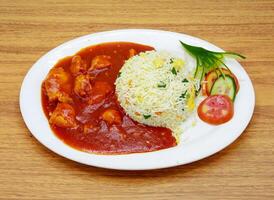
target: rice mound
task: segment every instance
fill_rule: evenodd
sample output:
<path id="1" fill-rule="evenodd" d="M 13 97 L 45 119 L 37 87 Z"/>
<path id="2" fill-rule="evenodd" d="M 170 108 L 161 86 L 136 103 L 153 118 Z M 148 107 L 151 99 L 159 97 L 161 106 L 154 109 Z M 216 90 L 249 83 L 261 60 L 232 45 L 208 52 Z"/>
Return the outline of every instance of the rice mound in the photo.
<path id="1" fill-rule="evenodd" d="M 175 136 L 178 136 L 181 132 L 180 126 L 195 109 L 195 90 L 197 86 L 197 82 L 193 77 L 194 63 L 184 54 L 177 57 L 168 52 L 162 51 L 148 51 L 135 56 L 134 56 L 125 62 L 115 83 L 116 87 L 116 94 L 121 105 L 125 111 L 130 117 L 138 122 L 148 125 L 159 127 L 166 127 L 171 129 Z"/>

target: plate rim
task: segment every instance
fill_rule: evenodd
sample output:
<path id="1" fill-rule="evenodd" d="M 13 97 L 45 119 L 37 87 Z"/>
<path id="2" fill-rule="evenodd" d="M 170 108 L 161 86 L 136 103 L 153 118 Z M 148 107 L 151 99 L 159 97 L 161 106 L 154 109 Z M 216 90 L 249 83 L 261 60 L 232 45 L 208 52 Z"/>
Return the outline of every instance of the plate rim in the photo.
<path id="1" fill-rule="evenodd" d="M 92 166 L 111 169 L 126 170 L 144 170 L 159 169 L 164 168 L 173 167 L 186 164 L 200 160 L 210 156 L 220 151 L 228 146 L 236 140 L 244 131 L 248 125 L 252 118 L 255 106 L 255 93 L 254 88 L 252 82 L 250 78 L 242 66 L 236 61 L 235 61 L 242 69 L 246 74 L 250 83 L 251 88 L 251 98 L 252 96 L 250 107 L 251 110 L 248 118 L 238 131 L 239 132 L 235 137 L 224 142 L 213 150 L 213 149 L 191 159 L 187 162 L 176 162 L 170 163 L 162 162 L 157 165 L 152 165 L 150 166 L 146 165 L 134 167 L 126 164 L 122 165 L 117 164 L 107 165 L 103 162 L 94 162 L 94 160 L 80 158 L 71 157 L 69 151 L 61 152 L 51 146 L 46 142 L 39 137 L 36 133 L 33 133 L 33 128 L 30 122 L 27 118 L 25 104 L 26 98 L 25 94 L 26 86 L 26 82 L 29 78 L 34 67 L 44 58 L 49 55 L 53 52 L 71 43 L 86 39 L 90 37 L 95 37 L 103 35 L 112 34 L 118 34 L 130 32 L 139 32 L 156 33 L 171 34 L 177 36 L 188 38 L 195 40 L 199 43 L 202 41 L 202 43 L 206 43 L 211 46 L 222 51 L 222 49 L 207 41 L 193 36 L 182 33 L 173 32 L 161 30 L 149 29 L 117 29 L 119 30 L 114 30 L 94 33 L 82 36 L 65 42 L 47 52 L 43 55 L 34 63 L 25 76 L 21 86 L 19 99 L 20 103 L 20 110 L 23 117 L 25 123 L 27 127 L 33 136 L 44 146 L 61 156 L 80 163 Z M 127 154 L 119 155 L 102 155 L 92 154 L 80 151 L 69 146 L 65 144 L 70 150 L 75 151 L 83 155 L 95 155 L 101 157 L 126 157 L 124 158 L 135 156 L 139 157 L 141 155 L 147 154 L 146 155 L 155 153 L 155 152 Z M 155 151 L 160 152 L 168 151 L 168 149 L 163 149 L 165 150 Z M 62 141 L 56 136 L 55 136 L 57 140 Z M 90 45 L 87 45 L 80 48 L 84 48 Z M 41 112 L 44 114 L 43 109 Z"/>

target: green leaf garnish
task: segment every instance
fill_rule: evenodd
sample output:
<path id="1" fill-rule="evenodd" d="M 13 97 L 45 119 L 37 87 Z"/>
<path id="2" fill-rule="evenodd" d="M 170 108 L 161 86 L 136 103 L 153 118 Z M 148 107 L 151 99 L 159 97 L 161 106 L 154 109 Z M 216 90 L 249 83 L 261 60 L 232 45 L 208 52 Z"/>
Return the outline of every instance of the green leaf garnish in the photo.
<path id="1" fill-rule="evenodd" d="M 144 118 L 147 119 L 151 117 L 151 115 L 143 115 Z"/>
<path id="2" fill-rule="evenodd" d="M 182 81 L 183 83 L 188 82 L 189 82 L 185 77 Z"/>
<path id="3" fill-rule="evenodd" d="M 174 75 L 177 75 L 177 72 L 175 68 L 173 67 L 171 71 Z"/>
<path id="4" fill-rule="evenodd" d="M 219 70 L 222 76 L 225 78 L 224 74 L 222 70 L 222 66 L 226 68 L 230 71 L 228 67 L 224 62 L 224 58 L 227 57 L 240 58 L 245 59 L 245 57 L 237 53 L 231 52 L 218 52 L 210 51 L 201 47 L 193 46 L 187 44 L 180 41 L 180 42 L 185 49 L 196 59 L 196 69 L 194 75 L 194 77 L 200 80 L 200 84 L 203 79 L 206 73 L 213 70 Z"/>

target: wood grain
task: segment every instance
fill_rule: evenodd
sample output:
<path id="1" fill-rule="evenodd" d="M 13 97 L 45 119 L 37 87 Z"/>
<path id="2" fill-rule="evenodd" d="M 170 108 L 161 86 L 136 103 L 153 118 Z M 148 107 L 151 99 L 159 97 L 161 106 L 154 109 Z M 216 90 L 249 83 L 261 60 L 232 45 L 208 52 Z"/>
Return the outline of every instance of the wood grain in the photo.
<path id="1" fill-rule="evenodd" d="M 274 199 L 274 62 L 274 1 L 267 0 L 255 1 L 239 0 L 205 1 L 171 1 L 167 0 L 159 1 L 150 0 L 142 1 L 134 0 L 130 1 L 114 0 L 101 1 L 97 0 L 67 1 L 38 1 L 0 0 L 0 180 L 0 199 L 5 200 L 12 199 L 16 200 L 45 199 L 120 199 L 160 199 Z M 90 33 L 121 28 L 145 28 L 160 29 L 190 34 L 207 40 L 227 50 L 231 50 L 245 54 L 247 58 L 242 64 L 252 79 L 256 93 L 256 107 L 252 121 L 242 136 L 234 143 L 222 151 L 206 159 L 187 165 L 163 170 L 126 172 L 101 169 L 82 165 L 58 156 L 45 148 L 33 138 L 25 126 L 20 113 L 18 101 L 20 86 L 26 73 L 33 63 L 42 55 L 54 47 L 73 38 Z"/>

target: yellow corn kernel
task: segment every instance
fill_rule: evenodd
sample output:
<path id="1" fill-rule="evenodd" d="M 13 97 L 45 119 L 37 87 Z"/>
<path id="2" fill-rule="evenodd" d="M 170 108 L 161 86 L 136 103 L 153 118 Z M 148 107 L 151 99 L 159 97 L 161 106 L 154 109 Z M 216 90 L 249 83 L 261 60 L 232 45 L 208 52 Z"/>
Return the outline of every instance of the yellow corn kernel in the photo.
<path id="1" fill-rule="evenodd" d="M 157 58 L 153 61 L 153 65 L 157 68 L 158 68 L 162 67 L 164 63 L 163 59 Z"/>
<path id="2" fill-rule="evenodd" d="M 173 59 L 172 65 L 178 72 L 180 70 L 184 67 L 185 63 L 182 59 Z"/>
<path id="3" fill-rule="evenodd" d="M 138 95 L 136 98 L 138 102 L 138 103 L 142 103 L 144 99 L 141 95 Z"/>
<path id="4" fill-rule="evenodd" d="M 190 96 L 189 97 L 187 101 L 188 110 L 190 111 L 194 111 L 193 110 L 195 107 L 195 92 L 194 88 L 191 88 L 188 93 L 189 93 Z"/>
<path id="5" fill-rule="evenodd" d="M 132 80 L 129 80 L 128 82 L 128 86 L 131 87 L 132 87 Z"/>

